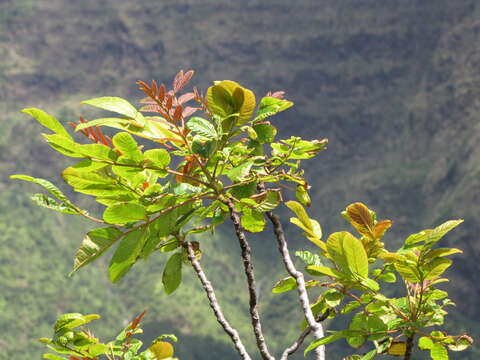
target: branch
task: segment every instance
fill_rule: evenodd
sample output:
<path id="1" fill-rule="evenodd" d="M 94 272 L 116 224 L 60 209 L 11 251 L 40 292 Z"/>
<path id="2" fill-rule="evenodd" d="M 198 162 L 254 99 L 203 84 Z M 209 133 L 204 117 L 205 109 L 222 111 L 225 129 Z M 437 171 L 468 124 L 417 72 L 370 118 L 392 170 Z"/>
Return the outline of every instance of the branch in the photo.
<path id="1" fill-rule="evenodd" d="M 233 202 L 229 199 L 225 199 L 224 203 L 228 206 L 230 213 L 230 217 L 234 225 L 235 231 L 240 244 L 244 268 L 247 279 L 250 301 L 250 314 L 257 345 L 264 360 L 274 360 L 274 357 L 269 353 L 262 330 L 258 309 L 258 305 L 255 280 L 253 270 L 253 265 L 251 259 L 251 249 L 240 224 L 240 218 L 234 207 Z"/>
<path id="2" fill-rule="evenodd" d="M 287 243 L 282 225 L 278 216 L 270 212 L 266 212 L 274 227 L 274 232 L 276 236 L 279 250 L 282 256 L 285 267 L 290 275 L 295 278 L 297 285 L 297 290 L 299 294 L 299 298 L 308 324 L 312 330 L 316 339 L 324 338 L 323 326 L 317 322 L 310 307 L 310 303 L 306 289 L 304 277 L 302 273 L 296 269 L 291 258 L 288 250 Z M 315 349 L 316 357 L 317 360 L 325 360 L 325 348 L 323 344 Z"/>
<path id="3" fill-rule="evenodd" d="M 305 338 L 310 334 L 312 329 L 308 326 L 300 335 L 296 341 L 290 346 L 284 350 L 280 359 L 281 360 L 285 360 L 296 351 L 297 351 L 299 347 L 303 344 Z M 329 317 L 330 311 L 328 308 L 327 311 L 321 316 L 316 319 L 317 322 L 321 322 L 327 318 Z"/>
<path id="4" fill-rule="evenodd" d="M 206 293 L 211 307 L 219 324 L 223 327 L 224 331 L 229 335 L 233 342 L 235 347 L 243 360 L 251 360 L 251 358 L 247 352 L 239 336 L 238 331 L 233 328 L 228 322 L 225 317 L 218 302 L 213 288 L 211 283 L 206 276 L 199 262 L 196 257 L 193 249 L 191 243 L 187 243 L 188 258 L 199 278 Z"/>
<path id="5" fill-rule="evenodd" d="M 414 334 L 413 334 L 409 336 L 408 335 L 406 342 L 406 350 L 404 358 L 404 360 L 410 360 L 413 352 L 414 342 Z"/>
<path id="6" fill-rule="evenodd" d="M 281 360 L 285 360 L 299 348 L 303 343 L 305 338 L 309 335 L 311 331 L 311 327 L 307 327 L 301 334 L 297 340 L 290 346 L 284 350 L 280 359 Z"/>

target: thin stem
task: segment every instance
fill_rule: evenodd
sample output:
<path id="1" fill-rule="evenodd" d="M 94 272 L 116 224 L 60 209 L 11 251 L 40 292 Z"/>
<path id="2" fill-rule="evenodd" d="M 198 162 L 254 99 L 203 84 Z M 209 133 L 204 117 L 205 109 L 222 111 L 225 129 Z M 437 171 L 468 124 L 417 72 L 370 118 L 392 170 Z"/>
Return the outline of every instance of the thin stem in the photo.
<path id="1" fill-rule="evenodd" d="M 208 298 L 210 306 L 214 313 L 217 320 L 224 330 L 230 337 L 233 342 L 235 347 L 243 360 L 251 360 L 251 358 L 247 352 L 239 336 L 238 331 L 231 326 L 226 319 L 217 300 L 212 284 L 206 276 L 199 262 L 196 257 L 191 244 L 187 243 L 188 258 L 199 279 L 200 280 Z"/>
<path id="2" fill-rule="evenodd" d="M 285 360 L 291 355 L 298 350 L 298 349 L 303 343 L 305 339 L 311 332 L 311 328 L 307 327 L 300 335 L 296 341 L 291 345 L 287 348 L 284 351 L 281 356 L 280 360 Z"/>
<path id="3" fill-rule="evenodd" d="M 285 360 L 296 351 L 298 350 L 298 349 L 303 343 L 306 337 L 311 333 L 312 329 L 308 326 L 300 335 L 296 341 L 290 346 L 284 350 L 280 359 L 281 360 Z M 321 316 L 316 319 L 317 322 L 320 322 L 329 317 L 330 311 L 328 308 L 327 311 Z"/>
<path id="4" fill-rule="evenodd" d="M 406 350 L 404 360 L 410 360 L 413 352 L 414 340 L 414 334 L 413 334 L 409 336 L 408 335 L 406 342 Z"/>
<path id="5" fill-rule="evenodd" d="M 303 274 L 295 268 L 288 249 L 284 231 L 279 217 L 271 212 L 266 212 L 273 225 L 278 245 L 278 248 L 281 254 L 286 269 L 291 276 L 294 277 L 297 283 L 297 290 L 299 294 L 299 298 L 308 324 L 312 330 L 316 339 L 324 338 L 323 326 L 317 322 L 310 307 L 310 304 Z M 316 357 L 317 360 L 325 360 L 325 348 L 323 344 L 315 349 Z"/>
<path id="6" fill-rule="evenodd" d="M 84 211 L 79 208 L 74 209 L 77 210 L 79 215 L 80 215 L 90 220 L 98 223 L 105 224 L 106 222 L 104 220 L 100 219 L 97 218 L 87 214 L 83 212 Z"/>
<path id="7" fill-rule="evenodd" d="M 265 360 L 274 360 L 274 357 L 270 354 L 263 334 L 258 307 L 258 303 L 255 280 L 253 270 L 253 265 L 251 259 L 251 249 L 240 224 L 240 218 L 234 207 L 233 202 L 229 199 L 224 199 L 224 203 L 228 206 L 230 213 L 230 217 L 233 223 L 235 230 L 241 249 L 244 268 L 247 279 L 250 300 L 249 305 L 250 314 L 253 328 L 257 344 L 262 357 Z"/>

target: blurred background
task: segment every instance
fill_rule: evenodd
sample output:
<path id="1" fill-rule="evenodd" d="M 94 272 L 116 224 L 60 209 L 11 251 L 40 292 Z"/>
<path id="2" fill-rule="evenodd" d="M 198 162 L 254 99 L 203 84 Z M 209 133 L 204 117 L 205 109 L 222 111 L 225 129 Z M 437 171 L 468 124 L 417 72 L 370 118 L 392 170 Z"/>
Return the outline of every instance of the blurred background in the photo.
<path id="1" fill-rule="evenodd" d="M 307 176 L 313 187 L 312 215 L 321 222 L 325 234 L 349 228 L 339 214 L 350 202 L 361 201 L 376 211 L 380 219 L 392 219 L 395 225 L 385 238 L 386 248 L 395 249 L 406 235 L 454 218 L 464 218 L 466 222 L 444 239 L 443 245 L 463 249 L 448 274 L 452 281 L 444 286 L 460 306 L 453 308 L 447 326 L 452 332 L 467 331 L 476 339 L 480 330 L 479 283 L 480 181 L 480 3 L 475 0 L 310 0 L 240 1 L 150 0 L 136 1 L 0 0 L 0 359 L 40 359 L 44 347 L 36 339 L 50 334 L 55 317 L 64 312 L 100 313 L 104 317 L 94 329 L 98 336 L 111 336 L 146 307 L 145 327 L 147 341 L 162 333 L 178 334 L 177 354 L 182 360 L 237 359 L 228 340 L 214 319 L 197 279 L 191 271 L 185 271 L 182 287 L 171 296 L 164 295 L 161 280 L 164 256 L 152 256 L 148 263 L 136 265 L 119 285 L 109 284 L 106 261 L 100 260 L 68 279 L 74 253 L 86 231 L 96 226 L 79 219 L 38 208 L 28 199 L 35 185 L 14 183 L 7 178 L 11 173 L 23 173 L 50 179 L 67 189 L 58 174 L 68 163 L 41 140 L 42 126 L 18 111 L 25 107 L 40 107 L 66 123 L 88 113 L 79 101 L 105 95 L 125 97 L 136 105 L 142 96 L 134 82 L 139 79 L 169 82 L 180 69 L 197 71 L 191 84 L 206 89 L 213 80 L 234 79 L 261 96 L 268 91 L 284 90 L 296 106 L 274 118 L 281 138 L 297 135 L 307 138 L 330 138 L 329 149 L 307 165 Z M 264 235 L 252 237 L 264 324 L 271 348 L 279 352 L 296 338 L 301 317 L 295 294 L 272 295 L 270 289 L 276 281 L 285 276 L 273 237 Z M 237 243 L 227 228 L 210 237 L 201 239 L 206 269 L 226 313 L 254 353 Z M 287 224 L 292 249 L 308 247 L 298 232 Z M 338 359 L 349 350 L 344 342 L 329 350 L 331 360 Z M 455 359 L 480 359 L 480 348 L 476 345 L 468 352 L 458 354 Z M 77 196 L 76 200 L 89 207 L 89 199 Z"/>

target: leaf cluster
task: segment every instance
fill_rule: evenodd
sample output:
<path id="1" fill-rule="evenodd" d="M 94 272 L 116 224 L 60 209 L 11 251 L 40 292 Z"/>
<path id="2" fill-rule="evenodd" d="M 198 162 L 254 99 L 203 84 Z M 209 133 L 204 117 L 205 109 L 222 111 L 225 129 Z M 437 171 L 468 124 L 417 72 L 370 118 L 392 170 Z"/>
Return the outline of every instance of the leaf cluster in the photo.
<path id="1" fill-rule="evenodd" d="M 101 342 L 89 329 L 84 326 L 92 321 L 100 318 L 98 314 L 83 315 L 79 313 L 69 313 L 61 315 L 57 320 L 54 326 L 54 334 L 52 338 L 41 338 L 40 342 L 46 344 L 49 349 L 55 353 L 47 353 L 43 355 L 43 359 L 58 360 L 65 360 L 67 355 L 69 360 L 98 360 L 102 359 L 111 360 L 119 359 L 132 360 L 179 360 L 173 357 L 174 351 L 173 345 L 165 339 L 175 342 L 177 341 L 176 335 L 168 334 L 161 335 L 154 340 L 147 350 L 140 352 L 143 342 L 133 336 L 144 332 L 139 326 L 145 314 L 145 310 L 133 319 L 114 339 L 106 343 Z"/>
<path id="2" fill-rule="evenodd" d="M 343 339 L 354 348 L 364 350 L 363 355 L 352 355 L 349 359 L 369 360 L 384 354 L 408 357 L 412 350 L 414 337 L 419 335 L 418 347 L 423 350 L 429 350 L 431 358 L 435 360 L 448 359 L 448 351 L 462 351 L 472 344 L 473 340 L 465 334 L 454 336 L 438 329 L 444 322 L 447 306 L 454 305 L 446 291 L 439 289 L 436 285 L 449 280 L 442 276 L 453 261 L 446 256 L 462 252 L 458 249 L 436 247 L 439 240 L 463 221 L 450 220 L 432 229 L 424 230 L 408 237 L 401 248 L 394 252 L 386 251 L 382 238 L 393 223 L 389 220 L 378 221 L 376 213 L 361 203 L 350 204 L 341 214 L 357 232 L 357 236 L 345 231 L 332 233 L 325 242 L 321 240 L 322 233 L 317 222 L 309 217 L 302 205 L 297 202 L 290 202 L 286 204 L 296 216 L 289 220 L 303 230 L 305 237 L 319 247 L 318 254 L 307 251 L 297 252 L 297 256 L 305 263 L 306 271 L 312 276 L 321 280 L 308 280 L 308 286 L 326 289 L 312 306 L 313 313 L 320 315 L 328 312 L 330 318 L 336 318 L 347 314 L 351 315 L 348 328 L 331 332 L 328 336 L 310 343 L 305 354 L 319 346 Z M 381 284 L 403 282 L 405 297 L 386 297 Z M 293 278 L 286 278 L 277 283 L 273 289 L 274 294 L 295 289 L 297 284 Z M 428 331 L 432 326 L 436 330 Z"/>

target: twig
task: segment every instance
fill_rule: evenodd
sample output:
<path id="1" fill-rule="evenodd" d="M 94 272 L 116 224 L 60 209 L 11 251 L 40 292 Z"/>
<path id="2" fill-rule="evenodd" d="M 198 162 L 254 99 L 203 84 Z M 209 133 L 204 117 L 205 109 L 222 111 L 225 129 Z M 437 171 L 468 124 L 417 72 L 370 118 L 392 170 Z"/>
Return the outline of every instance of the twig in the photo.
<path id="1" fill-rule="evenodd" d="M 228 207 L 230 212 L 230 217 L 234 225 L 235 231 L 240 244 L 244 268 L 247 279 L 250 300 L 249 305 L 250 314 L 253 328 L 257 344 L 262 357 L 265 360 L 274 360 L 274 357 L 269 352 L 262 330 L 259 312 L 258 311 L 258 303 L 255 280 L 253 270 L 253 265 L 251 259 L 251 249 L 240 224 L 240 218 L 238 214 L 235 210 L 234 206 L 231 200 L 226 198 L 224 201 Z"/>
<path id="2" fill-rule="evenodd" d="M 414 341 L 414 334 L 413 334 L 409 336 L 408 335 L 406 342 L 406 350 L 404 360 L 410 360 L 413 351 Z"/>
<path id="3" fill-rule="evenodd" d="M 298 350 L 298 349 L 303 343 L 306 337 L 310 334 L 312 329 L 308 326 L 300 335 L 296 341 L 290 346 L 284 350 L 280 359 L 281 360 L 285 360 L 291 355 Z M 324 320 L 328 317 L 330 313 L 330 309 L 326 309 L 328 310 L 321 316 L 316 319 L 317 322 L 320 322 Z"/>
<path id="4" fill-rule="evenodd" d="M 216 319 L 233 341 L 234 345 L 243 360 L 251 360 L 251 358 L 247 352 L 239 336 L 238 331 L 233 328 L 228 322 L 225 317 L 218 302 L 213 288 L 211 283 L 206 276 L 199 262 L 196 257 L 191 244 L 187 243 L 188 258 L 197 275 L 200 280 L 209 300 L 209 303 L 215 315 Z"/>
<path id="5" fill-rule="evenodd" d="M 287 243 L 282 225 L 279 217 L 271 212 L 266 212 L 274 227 L 274 232 L 276 236 L 278 247 L 282 257 L 285 267 L 290 275 L 295 278 L 297 285 L 297 290 L 299 294 L 299 298 L 308 324 L 312 330 L 316 339 L 324 338 L 323 326 L 317 322 L 310 307 L 310 303 L 305 284 L 303 273 L 297 270 L 294 265 L 287 247 Z M 317 360 L 325 360 L 325 348 L 323 344 L 315 349 L 316 357 Z"/>

